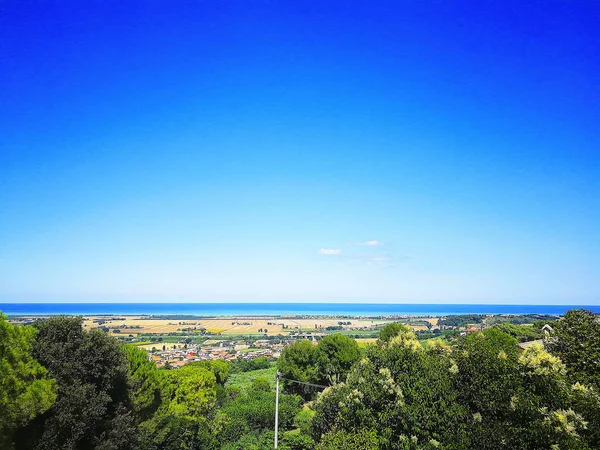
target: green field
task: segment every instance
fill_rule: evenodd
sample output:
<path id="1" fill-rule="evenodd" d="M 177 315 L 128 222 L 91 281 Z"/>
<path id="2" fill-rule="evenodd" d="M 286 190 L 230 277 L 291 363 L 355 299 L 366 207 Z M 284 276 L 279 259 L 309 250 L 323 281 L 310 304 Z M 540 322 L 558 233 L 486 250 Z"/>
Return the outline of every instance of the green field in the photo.
<path id="1" fill-rule="evenodd" d="M 247 372 L 237 373 L 231 374 L 225 385 L 227 387 L 231 387 L 236 386 L 243 390 L 247 390 L 250 386 L 253 380 L 257 378 L 267 378 L 271 383 L 273 390 L 275 387 L 275 378 L 277 369 L 275 365 L 272 365 L 270 368 L 251 371 Z"/>

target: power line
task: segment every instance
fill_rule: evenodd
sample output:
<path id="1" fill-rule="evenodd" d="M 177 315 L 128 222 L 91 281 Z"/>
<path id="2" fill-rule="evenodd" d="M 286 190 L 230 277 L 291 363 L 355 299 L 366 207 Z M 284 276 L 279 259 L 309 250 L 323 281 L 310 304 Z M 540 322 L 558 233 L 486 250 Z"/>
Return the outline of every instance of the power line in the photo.
<path id="1" fill-rule="evenodd" d="M 329 387 L 330 386 L 319 385 L 307 382 L 304 382 L 290 379 L 284 378 L 286 377 L 279 376 L 279 378 L 287 381 L 299 384 L 310 386 L 318 388 L 322 388 L 324 389 Z"/>
<path id="2" fill-rule="evenodd" d="M 279 392 L 279 380 L 281 379 L 285 380 L 289 382 L 300 384 L 323 389 L 327 388 L 328 386 L 319 385 L 307 382 L 295 380 L 290 379 L 283 377 L 278 370 L 276 373 L 276 392 L 275 425 L 274 448 L 277 449 L 278 447 L 278 414 Z"/>

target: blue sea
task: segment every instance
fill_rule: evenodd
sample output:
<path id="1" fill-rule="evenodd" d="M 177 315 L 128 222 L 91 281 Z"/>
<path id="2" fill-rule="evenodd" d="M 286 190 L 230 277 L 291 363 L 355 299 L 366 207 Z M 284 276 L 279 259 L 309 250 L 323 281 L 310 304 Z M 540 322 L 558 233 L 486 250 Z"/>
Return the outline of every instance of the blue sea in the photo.
<path id="1" fill-rule="evenodd" d="M 406 315 L 429 315 L 436 316 L 458 314 L 543 314 L 562 315 L 569 309 L 584 308 L 600 314 L 600 305 L 508 305 L 486 304 L 387 304 L 325 303 L 10 303 L 0 304 L 0 311 L 9 315 L 53 315 L 57 314 L 80 315 L 164 315 L 171 314 L 209 316 L 251 316 L 262 315 L 266 316 L 283 315 L 321 315 L 354 316 Z"/>

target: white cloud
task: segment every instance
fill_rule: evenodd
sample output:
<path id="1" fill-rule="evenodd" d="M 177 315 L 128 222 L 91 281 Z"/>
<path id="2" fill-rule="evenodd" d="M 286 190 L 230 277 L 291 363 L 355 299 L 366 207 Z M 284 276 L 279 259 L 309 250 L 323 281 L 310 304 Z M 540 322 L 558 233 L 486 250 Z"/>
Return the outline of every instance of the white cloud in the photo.
<path id="1" fill-rule="evenodd" d="M 367 246 L 379 246 L 383 245 L 383 243 L 379 241 L 375 240 L 372 240 L 361 243 L 360 245 Z"/>
<path id="2" fill-rule="evenodd" d="M 339 255 L 343 252 L 339 249 L 327 249 L 321 248 L 320 250 L 319 248 L 318 254 L 323 255 Z"/>

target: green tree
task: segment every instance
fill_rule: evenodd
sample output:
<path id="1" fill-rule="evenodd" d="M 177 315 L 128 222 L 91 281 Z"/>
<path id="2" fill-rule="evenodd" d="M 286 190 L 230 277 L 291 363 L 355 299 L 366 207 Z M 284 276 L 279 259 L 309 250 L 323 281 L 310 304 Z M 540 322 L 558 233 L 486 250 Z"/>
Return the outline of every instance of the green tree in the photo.
<path id="1" fill-rule="evenodd" d="M 270 392 L 271 390 L 271 382 L 268 378 L 264 377 L 259 377 L 252 380 L 250 388 L 253 391 L 257 391 Z"/>
<path id="2" fill-rule="evenodd" d="M 116 340 L 97 330 L 84 332 L 81 317 L 54 317 L 35 324 L 38 331 L 33 346 L 33 354 L 57 381 L 58 395 L 56 402 L 48 411 L 18 433 L 18 447 L 44 449 L 97 449 L 126 450 L 134 447 L 136 439 L 135 422 L 129 400 L 126 357 Z"/>
<path id="3" fill-rule="evenodd" d="M 322 441 L 317 445 L 316 450 L 337 450 L 341 449 L 348 450 L 378 450 L 381 448 L 377 436 L 377 432 L 373 430 L 362 429 L 358 429 L 351 432 L 343 430 L 333 431 L 324 436 Z"/>
<path id="4" fill-rule="evenodd" d="M 563 319 L 553 323 L 553 334 L 546 344 L 550 352 L 559 356 L 566 366 L 568 371 L 572 378 L 585 384 L 593 385 L 600 390 L 600 322 L 597 316 L 590 311 L 580 310 L 571 310 L 566 313 Z"/>
<path id="5" fill-rule="evenodd" d="M 294 380 L 306 382 L 316 381 L 316 375 L 317 351 L 315 346 L 309 340 L 299 340 L 285 348 L 282 353 L 277 366 L 283 377 Z M 302 395 L 306 397 L 316 392 L 314 388 L 284 381 L 283 384 L 286 392 Z"/>
<path id="6" fill-rule="evenodd" d="M 140 449 L 147 450 L 220 450 L 221 446 L 215 434 L 215 432 L 207 422 L 202 422 L 181 416 L 174 416 L 170 414 L 164 409 L 161 408 L 151 419 L 141 424 L 140 429 Z"/>
<path id="7" fill-rule="evenodd" d="M 190 365 L 186 365 L 177 370 L 169 372 L 170 377 L 174 388 L 172 399 L 168 407 L 169 412 L 174 415 L 186 418 L 192 420 L 205 420 L 210 414 L 215 412 L 216 402 L 216 394 L 215 390 L 216 382 L 216 377 L 212 372 L 204 368 Z"/>
<path id="8" fill-rule="evenodd" d="M 227 419 L 222 435 L 223 442 L 234 442 L 249 433 L 257 434 L 274 428 L 275 406 L 276 393 L 272 392 L 256 391 L 250 391 L 239 395 L 234 400 L 223 407 L 223 412 Z M 301 408 L 302 402 L 300 396 L 282 394 L 279 398 L 279 425 L 282 432 L 292 428 L 295 417 Z"/>
<path id="9" fill-rule="evenodd" d="M 316 358 L 318 375 L 318 381 L 324 381 L 333 384 L 344 381 L 353 364 L 357 361 L 360 356 L 360 352 L 356 341 L 342 334 L 334 334 L 323 338 L 318 345 L 316 353 Z"/>
<path id="10" fill-rule="evenodd" d="M 414 436 L 420 449 L 432 441 L 444 443 L 449 448 L 467 448 L 465 424 L 468 412 L 457 400 L 459 396 L 454 384 L 455 372 L 452 361 L 436 350 L 426 351 L 419 345 L 412 332 L 404 335 L 397 335 L 384 345 L 369 347 L 364 356 L 352 369 L 345 383 L 338 384 L 324 391 L 318 398 L 314 406 L 316 413 L 311 426 L 313 439 L 327 443 L 328 436 L 343 432 L 352 435 L 358 430 L 376 430 L 375 448 L 395 449 L 406 447 L 399 446 L 405 436 Z"/>
<path id="11" fill-rule="evenodd" d="M 0 448 L 12 448 L 12 436 L 15 430 L 46 411 L 56 400 L 56 391 L 55 380 L 49 379 L 47 370 L 34 360 L 31 354 L 32 345 L 36 332 L 34 328 L 27 326 L 15 326 L 8 322 L 5 316 L 0 313 Z"/>
<path id="12" fill-rule="evenodd" d="M 384 342 L 388 342 L 394 337 L 403 334 L 410 333 L 411 329 L 407 326 L 400 323 L 395 322 L 385 325 L 381 330 L 379 336 L 380 341 Z"/>
<path id="13" fill-rule="evenodd" d="M 472 448 L 529 450 L 546 448 L 592 449 L 593 440 L 588 430 L 589 417 L 599 413 L 581 407 L 567 378 L 565 366 L 559 358 L 547 352 L 539 345 L 531 345 L 520 355 L 515 339 L 497 329 L 490 329 L 470 335 L 458 346 L 453 356 L 457 361 L 457 379 L 461 396 L 460 400 L 469 408 L 472 415 L 470 423 L 470 439 Z"/>
<path id="14" fill-rule="evenodd" d="M 222 360 L 205 360 L 201 361 L 196 361 L 186 364 L 184 367 L 188 368 L 193 367 L 200 367 L 210 371 L 215 375 L 216 381 L 218 384 L 223 385 L 225 384 L 230 374 L 231 370 L 231 365 L 229 362 Z"/>
<path id="15" fill-rule="evenodd" d="M 157 410 L 163 402 L 163 392 L 165 388 L 165 382 L 164 371 L 159 371 L 154 363 L 148 359 L 146 352 L 133 345 L 124 345 L 122 348 L 127 358 L 128 370 L 129 391 L 134 413 L 139 421 L 144 421 L 149 419 Z"/>

